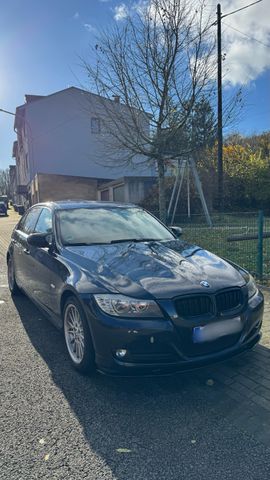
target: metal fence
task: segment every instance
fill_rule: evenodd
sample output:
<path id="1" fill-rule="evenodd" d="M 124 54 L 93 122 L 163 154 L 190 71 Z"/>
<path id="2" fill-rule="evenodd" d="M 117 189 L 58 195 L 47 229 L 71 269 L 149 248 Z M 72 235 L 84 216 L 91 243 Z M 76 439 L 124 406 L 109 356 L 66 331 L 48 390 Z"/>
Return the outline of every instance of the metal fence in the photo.
<path id="1" fill-rule="evenodd" d="M 182 227 L 183 231 L 182 238 L 187 241 L 198 245 L 238 264 L 244 267 L 261 280 L 266 279 L 270 279 L 270 217 L 265 216 L 262 212 L 248 212 L 240 213 L 233 213 L 218 215 L 212 215 L 211 218 L 213 223 L 212 227 L 207 226 L 204 215 L 193 215 L 189 218 L 182 215 L 176 215 L 174 224 Z"/>

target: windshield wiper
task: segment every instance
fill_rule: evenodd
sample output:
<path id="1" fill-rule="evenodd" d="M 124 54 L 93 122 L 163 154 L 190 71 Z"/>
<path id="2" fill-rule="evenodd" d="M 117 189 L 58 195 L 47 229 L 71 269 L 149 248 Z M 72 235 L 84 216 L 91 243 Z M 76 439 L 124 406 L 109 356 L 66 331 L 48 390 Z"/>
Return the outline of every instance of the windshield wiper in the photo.
<path id="1" fill-rule="evenodd" d="M 155 241 L 156 242 L 166 240 L 166 239 L 143 238 L 129 238 L 127 239 L 122 239 L 112 240 L 109 242 L 97 242 L 89 243 L 85 242 L 67 243 L 64 244 L 65 247 L 76 246 L 85 246 L 102 245 L 106 245 L 119 243 L 123 243 L 127 242 L 128 243 L 134 243 Z"/>
<path id="2" fill-rule="evenodd" d="M 64 245 L 65 247 L 74 246 L 84 246 L 101 245 L 107 245 L 110 243 L 106 242 L 95 242 L 91 243 L 81 242 L 77 242 L 75 243 L 65 243 Z"/>
<path id="3" fill-rule="evenodd" d="M 113 240 L 109 243 L 113 244 L 116 243 L 133 242 L 139 242 L 156 241 L 160 241 L 163 239 L 146 238 L 130 238 L 126 239 L 123 239 Z"/>

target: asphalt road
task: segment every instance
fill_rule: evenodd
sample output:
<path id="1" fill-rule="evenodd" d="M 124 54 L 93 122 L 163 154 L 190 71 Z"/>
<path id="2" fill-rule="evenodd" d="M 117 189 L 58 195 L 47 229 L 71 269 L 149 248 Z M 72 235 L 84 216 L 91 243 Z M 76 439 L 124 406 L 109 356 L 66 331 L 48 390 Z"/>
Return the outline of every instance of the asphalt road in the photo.
<path id="1" fill-rule="evenodd" d="M 257 397 L 267 399 L 258 395 L 258 386 L 250 385 L 246 392 L 238 388 L 242 377 L 255 384 L 258 375 L 267 384 L 267 377 L 262 377 L 269 364 L 269 349 L 264 346 L 234 361 L 186 375 L 135 379 L 111 378 L 97 374 L 90 378 L 79 374 L 73 370 L 69 362 L 61 334 L 51 325 L 28 299 L 23 296 L 12 299 L 7 288 L 4 255 L 5 240 L 3 232 L 11 230 L 13 218 L 8 220 L 0 219 L 0 245 L 2 231 L 2 257 L 0 253 L 0 322 L 1 326 L 0 345 L 1 372 L 0 381 L 0 479 L 7 480 L 57 479 L 74 480 L 90 479 L 145 480 L 229 480 L 270 480 L 270 437 L 269 433 L 270 397 L 269 407 L 257 404 L 252 396 L 247 401 L 247 391 L 256 392 Z"/>

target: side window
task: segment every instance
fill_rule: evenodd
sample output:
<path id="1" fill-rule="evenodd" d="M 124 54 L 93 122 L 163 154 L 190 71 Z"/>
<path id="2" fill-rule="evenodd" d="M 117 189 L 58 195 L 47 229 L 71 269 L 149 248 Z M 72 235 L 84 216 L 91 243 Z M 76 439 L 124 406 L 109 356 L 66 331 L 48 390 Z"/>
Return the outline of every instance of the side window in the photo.
<path id="1" fill-rule="evenodd" d="M 25 213 L 21 218 L 15 228 L 16 230 L 23 231 L 23 227 L 26 219 L 28 215 L 28 213 Z"/>
<path id="2" fill-rule="evenodd" d="M 48 233 L 48 234 L 52 233 L 52 212 L 47 208 L 43 208 L 43 209 L 38 219 L 37 223 L 35 227 L 35 232 L 38 233 Z"/>
<path id="3" fill-rule="evenodd" d="M 41 208 L 34 208 L 29 211 L 29 212 L 23 220 L 24 220 L 20 225 L 20 230 L 28 234 L 32 233 L 34 230 L 34 228 L 40 213 L 41 212 Z"/>

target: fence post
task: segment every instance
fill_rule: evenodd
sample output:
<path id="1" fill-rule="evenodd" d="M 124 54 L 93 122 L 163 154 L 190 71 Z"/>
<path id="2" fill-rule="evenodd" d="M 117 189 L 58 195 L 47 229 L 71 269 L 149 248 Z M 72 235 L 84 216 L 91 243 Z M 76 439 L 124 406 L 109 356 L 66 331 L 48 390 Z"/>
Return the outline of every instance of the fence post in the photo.
<path id="1" fill-rule="evenodd" d="M 264 217 L 263 212 L 261 209 L 258 214 L 258 233 L 257 254 L 257 274 L 260 280 L 263 276 L 263 237 L 264 221 Z"/>

